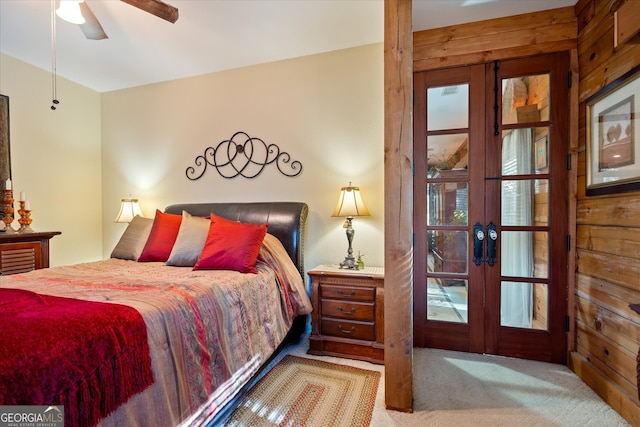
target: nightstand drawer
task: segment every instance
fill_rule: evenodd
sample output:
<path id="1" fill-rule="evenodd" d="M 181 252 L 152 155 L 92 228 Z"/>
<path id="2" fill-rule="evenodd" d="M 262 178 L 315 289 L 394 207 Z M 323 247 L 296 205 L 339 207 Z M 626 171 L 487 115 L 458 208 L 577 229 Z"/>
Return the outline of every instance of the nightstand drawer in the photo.
<path id="1" fill-rule="evenodd" d="M 328 319 L 322 318 L 322 328 L 323 334 L 332 336 L 348 338 L 354 339 L 374 341 L 375 339 L 375 328 L 374 323 L 366 322 L 349 321 L 336 319 Z"/>
<path id="2" fill-rule="evenodd" d="M 333 284 L 329 285 L 320 284 L 321 298 L 326 299 L 330 298 L 335 299 L 355 301 L 370 302 L 375 301 L 375 288 L 346 286 Z"/>
<path id="3" fill-rule="evenodd" d="M 343 301 L 322 299 L 321 308 L 322 316 L 327 317 L 365 321 L 374 321 L 374 303 L 367 303 Z"/>

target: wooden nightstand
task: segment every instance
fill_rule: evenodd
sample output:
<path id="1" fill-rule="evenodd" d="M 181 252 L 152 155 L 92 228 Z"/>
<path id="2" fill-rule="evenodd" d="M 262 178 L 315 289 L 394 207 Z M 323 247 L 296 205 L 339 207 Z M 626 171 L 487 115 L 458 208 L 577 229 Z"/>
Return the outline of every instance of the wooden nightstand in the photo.
<path id="1" fill-rule="evenodd" d="M 8 275 L 22 273 L 37 269 L 45 268 L 49 267 L 49 241 L 52 237 L 62 233 L 54 232 L 11 233 L 11 234 L 0 233 L 0 275 Z"/>
<path id="2" fill-rule="evenodd" d="M 380 267 L 366 267 L 362 270 L 353 270 L 341 269 L 336 265 L 325 264 L 308 271 L 311 281 L 311 298 L 313 307 L 312 318 L 312 333 L 309 339 L 310 345 L 308 353 L 318 355 L 327 355 L 357 359 L 377 363 L 384 363 L 384 269 Z"/>

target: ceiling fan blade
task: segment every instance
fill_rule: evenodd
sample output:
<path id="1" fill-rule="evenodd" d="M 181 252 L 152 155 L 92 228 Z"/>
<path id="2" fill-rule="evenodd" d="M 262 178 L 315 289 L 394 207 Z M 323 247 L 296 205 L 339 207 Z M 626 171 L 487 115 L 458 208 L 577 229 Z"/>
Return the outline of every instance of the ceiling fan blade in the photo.
<path id="1" fill-rule="evenodd" d="M 161 18 L 172 23 L 176 22 L 179 16 L 178 9 L 159 0 L 120 0 L 142 10 Z"/>
<path id="2" fill-rule="evenodd" d="M 100 40 L 108 38 L 97 18 L 91 10 L 86 1 L 79 3 L 82 15 L 85 19 L 85 23 L 79 25 L 82 31 L 87 39 L 96 40 Z"/>

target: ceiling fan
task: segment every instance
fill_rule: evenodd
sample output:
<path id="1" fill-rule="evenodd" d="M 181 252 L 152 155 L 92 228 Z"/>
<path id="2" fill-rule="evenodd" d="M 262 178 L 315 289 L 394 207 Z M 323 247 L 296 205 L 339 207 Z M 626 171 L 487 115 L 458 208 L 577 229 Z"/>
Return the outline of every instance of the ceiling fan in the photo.
<path id="1" fill-rule="evenodd" d="M 78 24 L 87 39 L 98 40 L 108 38 L 103 28 L 85 0 L 60 0 L 60 4 L 56 12 L 59 17 L 70 22 Z M 121 0 L 121 1 L 161 18 L 172 23 L 176 22 L 179 16 L 177 8 L 158 0 Z"/>

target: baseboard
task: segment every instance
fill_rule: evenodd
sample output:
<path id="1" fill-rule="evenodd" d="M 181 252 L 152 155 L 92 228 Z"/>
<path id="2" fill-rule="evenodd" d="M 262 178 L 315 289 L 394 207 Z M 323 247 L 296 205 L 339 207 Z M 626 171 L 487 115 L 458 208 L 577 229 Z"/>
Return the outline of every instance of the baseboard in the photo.
<path id="1" fill-rule="evenodd" d="M 640 407 L 635 396 L 631 396 L 615 384 L 608 379 L 604 373 L 595 367 L 585 358 L 577 352 L 572 352 L 569 367 L 575 372 L 577 376 L 591 388 L 608 404 L 615 410 L 633 426 L 640 426 Z"/>

